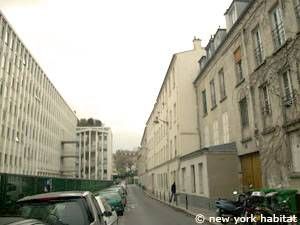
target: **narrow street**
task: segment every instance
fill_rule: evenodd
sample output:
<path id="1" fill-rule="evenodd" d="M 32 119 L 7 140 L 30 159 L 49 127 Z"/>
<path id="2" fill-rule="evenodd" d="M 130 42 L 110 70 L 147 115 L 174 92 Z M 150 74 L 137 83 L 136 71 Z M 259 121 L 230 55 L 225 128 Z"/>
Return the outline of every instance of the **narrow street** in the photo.
<path id="1" fill-rule="evenodd" d="M 195 225 L 196 223 L 194 217 L 186 214 L 178 210 L 172 208 L 146 196 L 140 188 L 136 186 L 130 185 L 132 186 L 128 186 L 128 205 L 123 217 L 120 217 L 119 222 L 120 225 L 181 225 Z"/>

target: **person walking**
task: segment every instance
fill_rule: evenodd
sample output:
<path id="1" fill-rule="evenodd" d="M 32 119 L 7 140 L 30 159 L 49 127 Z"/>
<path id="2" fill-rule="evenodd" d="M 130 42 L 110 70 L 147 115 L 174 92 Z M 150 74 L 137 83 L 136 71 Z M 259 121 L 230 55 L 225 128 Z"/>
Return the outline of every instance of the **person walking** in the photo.
<path id="1" fill-rule="evenodd" d="M 174 197 L 174 201 L 176 201 L 176 186 L 175 181 L 171 186 L 171 194 L 169 202 L 171 203 Z"/>

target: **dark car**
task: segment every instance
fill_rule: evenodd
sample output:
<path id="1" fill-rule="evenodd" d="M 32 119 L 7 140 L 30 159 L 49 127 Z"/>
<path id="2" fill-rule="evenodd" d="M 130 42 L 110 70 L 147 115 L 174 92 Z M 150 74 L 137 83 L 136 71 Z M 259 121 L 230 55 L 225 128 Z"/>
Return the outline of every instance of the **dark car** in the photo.
<path id="1" fill-rule="evenodd" d="M 119 193 L 117 192 L 108 192 L 103 191 L 96 193 L 105 199 L 111 207 L 113 209 L 116 211 L 118 216 L 122 216 L 124 213 L 124 206 L 122 202 L 122 199 Z"/>
<path id="2" fill-rule="evenodd" d="M 101 225 L 104 223 L 99 206 L 95 198 L 91 192 L 54 192 L 50 193 L 29 196 L 21 199 L 17 201 L 18 206 L 18 210 L 21 217 L 28 218 L 37 219 L 51 225 Z"/>
<path id="3" fill-rule="evenodd" d="M 109 188 L 103 190 L 102 192 L 118 192 L 120 195 L 122 199 L 122 204 L 123 202 L 124 208 L 127 204 L 127 200 L 126 191 L 122 188 L 124 187 L 118 186 L 113 186 Z"/>
<path id="4" fill-rule="evenodd" d="M 0 225 L 46 225 L 46 224 L 38 220 L 34 219 L 27 219 L 20 217 L 0 217 Z"/>

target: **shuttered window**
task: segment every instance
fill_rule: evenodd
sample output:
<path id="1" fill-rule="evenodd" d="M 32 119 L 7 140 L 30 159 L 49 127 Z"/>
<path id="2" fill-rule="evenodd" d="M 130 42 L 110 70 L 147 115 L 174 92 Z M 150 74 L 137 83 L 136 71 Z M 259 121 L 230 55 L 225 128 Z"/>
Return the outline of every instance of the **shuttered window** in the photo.
<path id="1" fill-rule="evenodd" d="M 241 55 L 241 51 L 240 46 L 234 53 L 234 59 L 235 63 L 236 75 L 237 83 L 241 82 L 243 79 L 242 61 Z"/>

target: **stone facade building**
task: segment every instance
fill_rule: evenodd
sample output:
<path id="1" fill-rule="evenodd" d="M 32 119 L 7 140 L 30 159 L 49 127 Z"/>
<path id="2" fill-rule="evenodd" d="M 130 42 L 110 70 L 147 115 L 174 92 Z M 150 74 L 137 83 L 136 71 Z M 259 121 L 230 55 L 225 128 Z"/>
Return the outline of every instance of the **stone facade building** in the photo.
<path id="1" fill-rule="evenodd" d="M 266 187 L 290 187 L 300 189 L 299 177 L 300 161 L 300 100 L 299 92 L 300 88 L 299 77 L 299 11 L 299 1 L 283 0 L 263 0 L 243 1 L 235 0 L 225 14 L 227 25 L 227 31 L 221 44 L 210 54 L 200 60 L 200 73 L 194 82 L 200 107 L 198 112 L 199 124 L 202 128 L 201 137 L 201 148 L 209 146 L 221 146 L 227 143 L 235 143 L 240 161 L 238 165 L 239 169 L 241 189 L 246 189 L 251 183 L 255 188 Z M 242 3 L 245 7 L 240 7 Z"/>
<path id="2" fill-rule="evenodd" d="M 197 52 L 195 49 L 192 57 L 186 57 L 192 52 L 175 54 L 172 60 L 155 105 L 146 125 L 141 143 L 141 158 L 146 163 L 139 175 L 142 184 L 159 197 L 164 199 L 168 197 L 170 185 L 175 181 L 177 185 L 179 203 L 188 201 L 195 207 L 211 207 L 213 200 L 219 197 L 229 197 L 234 189 L 247 190 L 251 184 L 254 188 L 269 187 L 288 187 L 300 190 L 300 57 L 300 0 L 233 0 L 225 13 L 226 29 L 219 28 L 210 40 L 205 48 Z M 176 117 L 172 106 L 176 101 Z M 176 84 L 173 93 L 172 78 Z M 180 62 L 177 58 L 186 59 Z M 198 60 L 198 66 L 193 63 Z M 180 80 L 183 76 L 187 80 Z M 189 90 L 185 93 L 179 91 Z"/>
<path id="3" fill-rule="evenodd" d="M 226 149 L 221 149 L 217 147 L 210 147 L 205 149 L 199 149 L 200 141 L 199 129 L 197 119 L 197 114 L 196 93 L 194 89 L 193 82 L 199 72 L 198 60 L 204 55 L 205 51 L 202 47 L 199 39 L 194 39 L 194 49 L 190 51 L 175 54 L 172 59 L 152 112 L 147 122 L 141 144 L 142 154 L 140 159 L 147 163 L 142 167 L 143 171 L 139 174 L 141 183 L 145 188 L 164 199 L 168 199 L 171 185 L 176 182 L 179 202 L 187 197 L 191 200 L 196 200 L 195 196 L 199 196 L 197 202 L 207 204 L 206 199 L 221 196 L 223 197 L 231 195 L 232 189 L 238 185 L 237 173 L 238 173 L 236 165 L 238 162 L 235 146 L 230 143 L 226 144 Z M 228 181 L 227 185 L 220 186 L 224 181 Z M 221 171 L 219 166 L 223 166 Z"/>

